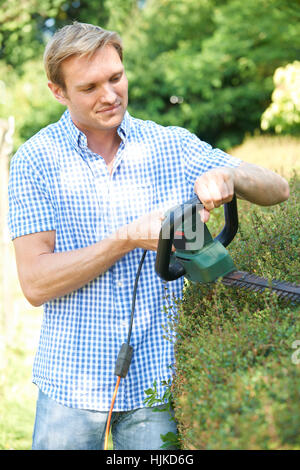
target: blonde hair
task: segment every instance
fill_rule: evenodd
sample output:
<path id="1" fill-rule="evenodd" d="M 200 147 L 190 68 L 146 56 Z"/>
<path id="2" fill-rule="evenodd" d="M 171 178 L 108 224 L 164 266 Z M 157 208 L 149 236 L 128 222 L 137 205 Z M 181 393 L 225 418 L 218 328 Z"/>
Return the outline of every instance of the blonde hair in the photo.
<path id="1" fill-rule="evenodd" d="M 106 30 L 98 26 L 84 23 L 74 22 L 73 24 L 65 26 L 55 33 L 46 46 L 44 54 L 44 65 L 48 79 L 52 82 L 58 85 L 65 90 L 66 88 L 61 66 L 63 61 L 68 58 L 75 55 L 82 56 L 86 55 L 91 56 L 99 49 L 107 45 L 112 45 L 117 51 L 122 62 L 123 59 L 123 50 L 121 38 L 116 32 Z"/>

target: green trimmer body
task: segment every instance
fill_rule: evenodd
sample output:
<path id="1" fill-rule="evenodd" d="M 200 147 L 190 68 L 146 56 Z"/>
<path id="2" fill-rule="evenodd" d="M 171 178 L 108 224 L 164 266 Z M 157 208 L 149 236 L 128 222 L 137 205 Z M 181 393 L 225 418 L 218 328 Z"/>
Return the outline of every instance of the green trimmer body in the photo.
<path id="1" fill-rule="evenodd" d="M 182 265 L 185 270 L 185 277 L 191 281 L 204 283 L 213 282 L 218 278 L 223 276 L 235 270 L 236 269 L 232 259 L 228 252 L 220 242 L 212 240 L 212 242 L 203 246 L 203 248 L 194 253 L 190 251 L 186 251 L 176 250 L 176 258 Z"/>
<path id="2" fill-rule="evenodd" d="M 224 205 L 225 224 L 221 233 L 215 238 L 212 237 L 205 223 L 202 222 L 199 212 L 203 207 L 197 196 L 183 204 L 175 207 L 167 212 L 165 221 L 163 222 L 159 241 L 155 267 L 158 275 L 165 280 L 175 280 L 183 275 L 192 282 L 200 282 L 204 283 L 213 282 L 218 278 L 236 270 L 234 263 L 229 253 L 225 248 L 235 236 L 238 226 L 238 221 L 236 201 L 235 195 L 231 202 Z M 176 251 L 172 253 L 172 245 L 175 246 Z"/>

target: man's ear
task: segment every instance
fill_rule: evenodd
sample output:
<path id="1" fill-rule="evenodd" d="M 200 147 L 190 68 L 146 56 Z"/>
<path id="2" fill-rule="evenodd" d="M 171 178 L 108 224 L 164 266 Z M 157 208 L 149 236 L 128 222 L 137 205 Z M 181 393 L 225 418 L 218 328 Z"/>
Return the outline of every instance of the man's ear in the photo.
<path id="1" fill-rule="evenodd" d="M 67 105 L 67 101 L 66 94 L 60 86 L 50 81 L 48 81 L 48 86 L 57 101 L 66 106 Z"/>

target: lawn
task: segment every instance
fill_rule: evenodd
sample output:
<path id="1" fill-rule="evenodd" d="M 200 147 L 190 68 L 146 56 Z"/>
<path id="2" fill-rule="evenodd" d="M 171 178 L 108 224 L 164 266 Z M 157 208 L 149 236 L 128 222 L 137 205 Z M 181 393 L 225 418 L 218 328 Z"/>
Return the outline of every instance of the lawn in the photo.
<path id="1" fill-rule="evenodd" d="M 40 326 L 42 318 L 42 308 L 34 308 L 25 299 L 18 284 L 13 253 L 11 249 L 11 262 L 8 271 L 10 275 L 10 309 L 9 321 L 5 329 L 5 338 L 1 337 L 2 354 L 0 360 L 0 449 L 22 450 L 31 448 L 31 438 L 34 421 L 35 403 L 38 388 L 31 383 L 31 373 L 35 350 L 37 346 Z M 4 339 L 7 344 L 4 346 Z"/>
<path id="2" fill-rule="evenodd" d="M 269 168 L 288 178 L 292 175 L 293 170 L 300 171 L 300 139 L 298 138 L 287 136 L 282 137 L 276 136 L 258 136 L 246 138 L 243 144 L 230 150 L 229 153 L 248 162 Z"/>

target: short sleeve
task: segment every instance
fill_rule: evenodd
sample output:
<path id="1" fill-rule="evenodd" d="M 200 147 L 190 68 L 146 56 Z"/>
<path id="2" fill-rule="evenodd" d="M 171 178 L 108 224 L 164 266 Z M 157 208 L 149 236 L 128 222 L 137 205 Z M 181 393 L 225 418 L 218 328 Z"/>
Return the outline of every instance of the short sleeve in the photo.
<path id="1" fill-rule="evenodd" d="M 41 173 L 30 161 L 30 157 L 26 153 L 19 150 L 13 158 L 11 162 L 9 178 L 8 191 L 9 208 L 8 217 L 8 223 L 11 239 L 33 233 L 51 230 L 55 230 L 55 223 L 54 210 L 47 189 L 45 179 Z"/>
<path id="2" fill-rule="evenodd" d="M 184 166 L 186 179 L 190 184 L 194 185 L 195 181 L 202 173 L 218 167 L 235 167 L 242 163 L 242 160 L 232 156 L 225 152 L 217 148 L 214 148 L 209 144 L 201 140 L 195 135 L 186 130 L 182 129 L 181 135 L 183 164 Z"/>

